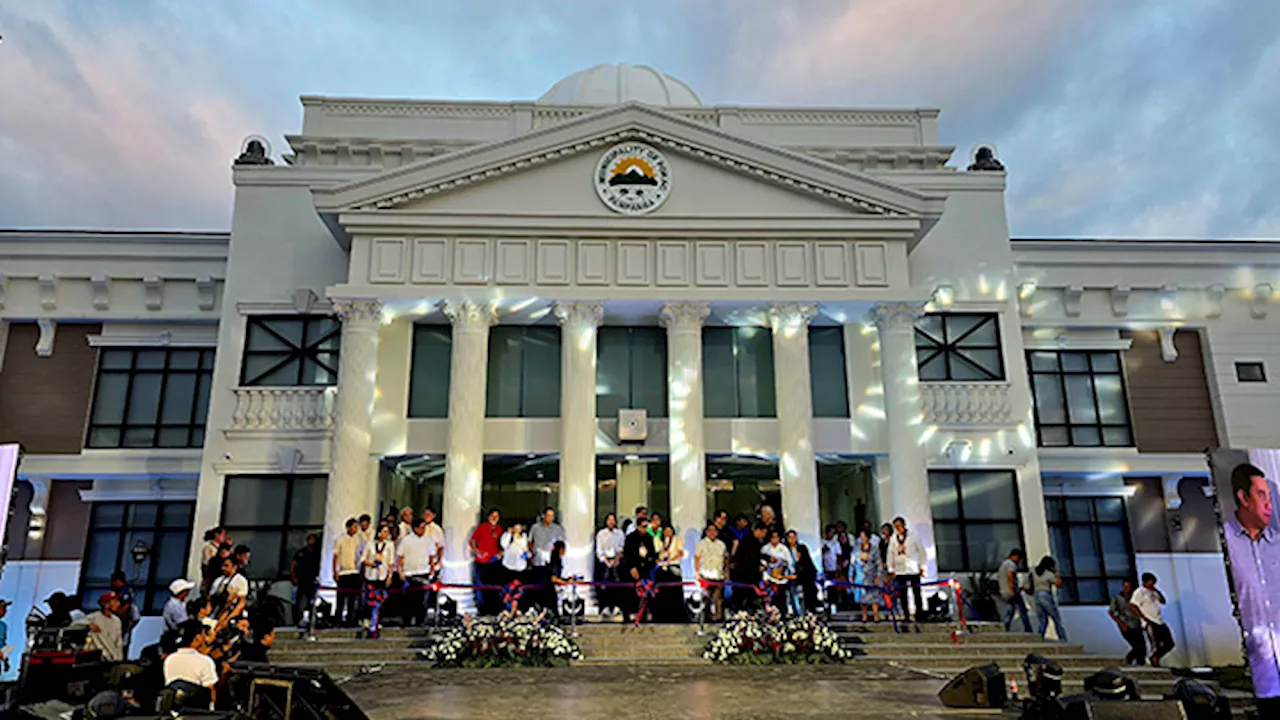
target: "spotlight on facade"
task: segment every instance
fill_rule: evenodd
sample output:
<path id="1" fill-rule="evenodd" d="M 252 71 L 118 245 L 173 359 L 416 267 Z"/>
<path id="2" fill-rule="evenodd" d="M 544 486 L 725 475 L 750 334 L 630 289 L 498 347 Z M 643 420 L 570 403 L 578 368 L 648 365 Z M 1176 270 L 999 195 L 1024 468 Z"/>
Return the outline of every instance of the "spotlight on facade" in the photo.
<path id="1" fill-rule="evenodd" d="M 140 566 L 146 562 L 150 556 L 151 552 L 151 547 L 139 539 L 131 548 L 131 555 L 135 565 Z"/>

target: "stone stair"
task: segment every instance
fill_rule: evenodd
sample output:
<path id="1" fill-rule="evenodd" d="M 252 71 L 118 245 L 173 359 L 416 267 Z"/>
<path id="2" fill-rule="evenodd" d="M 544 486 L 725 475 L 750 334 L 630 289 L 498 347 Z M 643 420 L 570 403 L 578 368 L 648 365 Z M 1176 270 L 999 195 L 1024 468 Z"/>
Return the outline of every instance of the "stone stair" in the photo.
<path id="1" fill-rule="evenodd" d="M 957 625 L 920 624 L 918 633 L 913 626 L 909 632 L 895 632 L 891 623 L 865 624 L 850 616 L 836 615 L 830 626 L 841 638 L 842 646 L 857 653 L 860 659 L 891 663 L 923 671 L 947 680 L 973 666 L 995 663 L 1011 678 L 1016 678 L 1021 689 L 1026 684 L 1022 663 L 1028 654 L 1035 653 L 1051 658 L 1064 668 L 1064 693 L 1082 692 L 1084 679 L 1101 669 L 1119 666 L 1136 681 L 1144 695 L 1159 695 L 1171 691 L 1177 678 L 1168 669 L 1147 667 L 1124 667 L 1123 658 L 1090 654 L 1081 645 L 1045 641 L 1039 635 L 1007 631 L 998 623 L 970 622 L 966 631 Z"/>
<path id="2" fill-rule="evenodd" d="M 578 664 L 587 665 L 693 665 L 709 664 L 700 656 L 709 638 L 697 636 L 697 627 L 692 625 L 642 624 L 636 628 L 630 625 L 590 622 L 579 627 L 577 641 L 584 657 Z"/>

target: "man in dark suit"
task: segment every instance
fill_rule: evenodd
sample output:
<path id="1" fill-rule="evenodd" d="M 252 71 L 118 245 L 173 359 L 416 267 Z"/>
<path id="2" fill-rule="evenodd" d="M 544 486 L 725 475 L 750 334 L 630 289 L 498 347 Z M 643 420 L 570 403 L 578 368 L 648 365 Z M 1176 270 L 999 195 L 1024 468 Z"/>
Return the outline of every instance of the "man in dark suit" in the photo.
<path id="1" fill-rule="evenodd" d="M 762 580 L 761 567 L 761 550 L 770 527 L 763 523 L 757 523 L 752 532 L 747 534 L 738 542 L 731 559 L 730 580 L 736 585 L 756 585 Z M 746 587 L 735 587 L 733 595 L 735 610 L 754 610 L 759 604 L 757 592 Z"/>
<path id="2" fill-rule="evenodd" d="M 626 578 L 633 582 L 649 579 L 656 562 L 657 554 L 652 535 L 648 532 L 649 520 L 645 517 L 638 517 L 635 522 L 631 532 L 625 537 L 622 562 Z M 631 623 L 633 614 L 639 609 L 640 599 L 635 591 L 623 588 L 622 592 L 626 600 L 623 604 L 624 622 Z"/>

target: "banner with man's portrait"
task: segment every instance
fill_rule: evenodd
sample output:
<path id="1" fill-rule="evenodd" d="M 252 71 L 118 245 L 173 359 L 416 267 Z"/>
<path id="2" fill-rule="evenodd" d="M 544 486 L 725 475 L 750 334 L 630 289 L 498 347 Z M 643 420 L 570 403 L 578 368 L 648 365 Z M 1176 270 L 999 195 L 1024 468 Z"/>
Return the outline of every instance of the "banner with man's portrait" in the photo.
<path id="1" fill-rule="evenodd" d="M 1280 703 L 1280 508 L 1275 507 L 1280 498 L 1280 450 L 1252 450 L 1218 449 L 1210 452 L 1208 458 L 1214 483 L 1223 548 L 1237 616 L 1241 626 L 1246 656 L 1256 697 L 1265 704 Z"/>

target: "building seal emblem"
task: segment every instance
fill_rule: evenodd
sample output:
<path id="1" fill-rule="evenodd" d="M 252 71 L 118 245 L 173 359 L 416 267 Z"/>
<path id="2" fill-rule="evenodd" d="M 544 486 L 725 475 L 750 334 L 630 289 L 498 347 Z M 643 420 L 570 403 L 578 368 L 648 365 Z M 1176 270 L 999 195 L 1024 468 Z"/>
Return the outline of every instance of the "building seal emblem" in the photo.
<path id="1" fill-rule="evenodd" d="M 614 146 L 604 153 L 597 164 L 593 179 L 597 194 L 605 205 L 618 213 L 630 215 L 639 215 L 651 212 L 657 208 L 665 201 L 671 190 L 671 170 L 666 158 L 659 150 L 647 144 L 635 142 L 625 142 Z"/>

